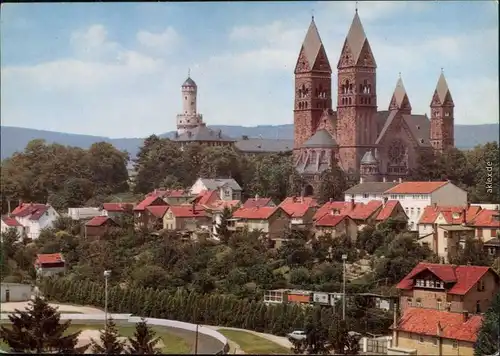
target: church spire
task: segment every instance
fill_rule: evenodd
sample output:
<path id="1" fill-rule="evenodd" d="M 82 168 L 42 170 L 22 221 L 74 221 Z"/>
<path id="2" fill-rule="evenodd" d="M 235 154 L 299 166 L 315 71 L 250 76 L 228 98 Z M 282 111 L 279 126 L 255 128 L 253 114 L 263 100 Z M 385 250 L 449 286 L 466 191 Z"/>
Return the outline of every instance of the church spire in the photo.
<path id="1" fill-rule="evenodd" d="M 396 86 L 390 103 L 389 110 L 404 110 L 409 112 L 407 113 L 411 113 L 411 105 L 409 101 L 408 95 L 405 88 L 401 77 L 401 73 L 399 73 L 399 77 Z"/>
<path id="2" fill-rule="evenodd" d="M 299 60 L 296 67 L 295 72 L 297 73 L 298 70 L 304 71 L 305 70 L 312 71 L 318 59 L 322 52 L 326 55 L 319 33 L 314 20 L 314 16 L 312 16 L 311 22 L 304 40 L 302 45 L 301 52 L 299 56 Z M 300 58 L 303 55 L 308 63 L 301 63 Z"/>
<path id="3" fill-rule="evenodd" d="M 431 105 L 444 105 L 445 103 L 449 105 L 454 106 L 454 105 L 448 85 L 444 75 L 443 69 L 441 69 L 441 73 L 435 90 L 434 95 L 433 101 Z M 439 103 L 436 101 L 436 97 L 438 99 Z"/>
<path id="4" fill-rule="evenodd" d="M 355 66 L 376 68 L 375 60 L 372 54 L 371 49 L 358 13 L 357 9 L 356 9 L 353 20 L 344 43 L 344 45 L 338 65 L 338 69 L 342 68 Z"/>

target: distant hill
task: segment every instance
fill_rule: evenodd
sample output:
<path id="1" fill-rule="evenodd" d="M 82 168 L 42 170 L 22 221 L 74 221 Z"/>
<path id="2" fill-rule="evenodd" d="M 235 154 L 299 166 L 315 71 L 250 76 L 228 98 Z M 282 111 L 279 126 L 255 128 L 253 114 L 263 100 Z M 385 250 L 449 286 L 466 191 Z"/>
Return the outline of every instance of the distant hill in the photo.
<path id="1" fill-rule="evenodd" d="M 56 143 L 84 148 L 90 147 L 93 143 L 102 141 L 109 142 L 119 149 L 128 151 L 134 157 L 143 142 L 143 138 L 122 138 L 112 139 L 107 137 L 64 133 L 23 128 L 15 127 L 1 126 L 1 158 L 7 158 L 17 151 L 22 151 L 30 140 L 37 139 L 43 139 L 50 143 Z M 455 132 L 456 144 L 458 148 L 467 149 L 487 142 L 499 140 L 499 124 L 484 124 L 482 125 L 455 125 Z M 227 135 L 236 138 L 240 138 L 244 135 L 250 137 L 293 139 L 293 124 L 273 126 L 271 125 L 250 127 L 234 126 L 210 126 L 214 129 L 219 129 Z M 172 137 L 175 132 L 169 132 L 158 135 L 161 137 Z"/>

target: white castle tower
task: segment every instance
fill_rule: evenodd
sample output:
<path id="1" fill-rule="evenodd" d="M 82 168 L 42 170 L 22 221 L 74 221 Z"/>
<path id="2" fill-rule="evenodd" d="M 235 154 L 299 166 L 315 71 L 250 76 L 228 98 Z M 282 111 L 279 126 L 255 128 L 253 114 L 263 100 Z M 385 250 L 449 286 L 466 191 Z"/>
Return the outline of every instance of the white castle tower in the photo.
<path id="1" fill-rule="evenodd" d="M 188 72 L 188 77 L 182 85 L 183 107 L 183 113 L 177 115 L 177 131 L 179 135 L 191 129 L 204 125 L 202 115 L 197 113 L 197 86 L 195 82 L 190 77 Z"/>

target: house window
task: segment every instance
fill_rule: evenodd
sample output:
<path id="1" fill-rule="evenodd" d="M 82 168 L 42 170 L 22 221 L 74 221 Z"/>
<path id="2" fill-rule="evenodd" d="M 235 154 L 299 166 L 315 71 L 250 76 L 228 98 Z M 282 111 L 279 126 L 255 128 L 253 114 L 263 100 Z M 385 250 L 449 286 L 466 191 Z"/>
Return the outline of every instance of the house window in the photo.
<path id="1" fill-rule="evenodd" d="M 491 255 L 495 255 L 495 251 L 496 252 L 494 247 L 490 247 L 489 249 L 488 247 L 488 253 Z"/>
<path id="2" fill-rule="evenodd" d="M 424 337 L 423 336 L 419 336 L 418 342 L 420 343 L 424 343 Z"/>
<path id="3" fill-rule="evenodd" d="M 481 313 L 481 308 L 479 299 L 476 303 L 476 313 Z"/>
<path id="4" fill-rule="evenodd" d="M 420 215 L 420 208 L 417 208 L 417 215 Z"/>
<path id="5" fill-rule="evenodd" d="M 453 340 L 452 346 L 454 350 L 455 349 L 458 348 L 458 340 Z"/>
<path id="6" fill-rule="evenodd" d="M 433 338 L 433 346 L 438 346 L 438 338 Z"/>
<path id="7" fill-rule="evenodd" d="M 412 305 L 412 298 L 408 298 L 407 303 L 410 308 Z"/>
<path id="8" fill-rule="evenodd" d="M 437 301 L 437 309 L 440 310 L 441 310 L 442 306 L 442 302 L 441 301 Z"/>
<path id="9" fill-rule="evenodd" d="M 497 237 L 496 236 L 496 229 L 491 229 L 491 235 L 489 235 L 493 238 Z"/>
<path id="10" fill-rule="evenodd" d="M 224 196 L 226 197 L 230 197 L 231 195 L 231 190 L 229 189 L 225 189 L 224 192 Z"/>
<path id="11" fill-rule="evenodd" d="M 369 194 L 363 194 L 363 198 L 369 198 Z"/>
<path id="12" fill-rule="evenodd" d="M 477 286 L 477 291 L 481 291 L 480 292 L 485 290 L 485 288 L 484 279 L 483 281 L 482 279 L 478 281 Z"/>

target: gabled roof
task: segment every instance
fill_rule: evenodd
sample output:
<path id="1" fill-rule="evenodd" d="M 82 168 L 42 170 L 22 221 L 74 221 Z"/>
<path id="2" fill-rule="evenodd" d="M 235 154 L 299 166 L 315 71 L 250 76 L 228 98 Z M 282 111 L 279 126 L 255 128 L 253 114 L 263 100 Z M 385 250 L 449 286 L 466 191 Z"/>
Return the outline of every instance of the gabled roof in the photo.
<path id="1" fill-rule="evenodd" d="M 282 201 L 279 207 L 283 209 L 286 213 L 292 217 L 303 217 L 309 210 L 313 208 L 318 207 L 318 203 L 314 198 L 308 197 L 288 197 Z"/>
<path id="2" fill-rule="evenodd" d="M 316 226 L 329 227 L 334 227 L 336 226 L 343 221 L 347 219 L 350 219 L 350 217 L 346 215 L 335 215 L 329 214 L 327 213 L 317 220 L 315 224 Z"/>
<path id="3" fill-rule="evenodd" d="M 46 264 L 53 263 L 64 262 L 63 254 L 59 253 L 54 253 L 52 254 L 37 254 L 37 258 L 36 259 L 35 264 Z"/>
<path id="4" fill-rule="evenodd" d="M 219 199 L 218 191 L 214 190 L 203 190 L 195 197 L 195 202 L 201 206 L 202 205 L 206 205 L 211 203 L 214 202 Z"/>
<path id="5" fill-rule="evenodd" d="M 216 190 L 221 187 L 226 186 L 227 186 L 234 190 L 241 191 L 242 189 L 236 181 L 232 178 L 218 178 L 212 179 L 204 178 L 200 178 L 205 187 L 209 190 Z"/>
<path id="6" fill-rule="evenodd" d="M 377 215 L 376 220 L 377 221 L 384 221 L 388 219 L 398 207 L 399 206 L 400 207 L 402 212 L 406 215 L 404 212 L 400 203 L 398 200 L 388 200 L 382 208 Z"/>
<path id="7" fill-rule="evenodd" d="M 466 321 L 461 313 L 456 313 L 431 309 L 413 308 L 405 308 L 404 312 L 395 329 L 405 332 L 415 334 L 446 338 L 448 339 L 465 341 L 473 343 L 476 342 L 479 329 L 482 324 L 482 316 L 478 315 L 470 315 Z"/>
<path id="8" fill-rule="evenodd" d="M 317 58 L 321 48 L 323 45 L 317 28 L 315 22 L 313 18 L 308 29 L 306 36 L 302 45 L 303 50 L 309 65 L 309 70 L 312 70 Z"/>
<path id="9" fill-rule="evenodd" d="M 465 206 L 427 206 L 424 210 L 418 224 L 432 224 L 435 222 L 439 215 L 443 216 L 447 224 L 461 224 L 463 221 L 463 211 L 466 210 L 466 223 L 470 223 L 482 208 L 478 206 L 463 207 Z"/>
<path id="10" fill-rule="evenodd" d="M 239 206 L 241 204 L 241 200 L 228 200 L 230 201 L 222 200 L 217 200 L 203 206 L 206 207 L 204 208 L 214 211 L 222 211 L 226 208 L 228 208 L 232 209 Z"/>
<path id="11" fill-rule="evenodd" d="M 426 182 L 422 181 L 418 182 L 412 181 L 404 182 L 400 183 L 394 187 L 387 190 L 384 194 L 429 194 L 433 192 L 447 184 L 451 184 L 447 181 L 435 182 Z"/>
<path id="12" fill-rule="evenodd" d="M 27 217 L 31 220 L 39 220 L 42 215 L 50 209 L 50 205 L 35 203 L 21 203 L 18 207 L 17 206 L 11 214 L 14 217 L 22 218 Z"/>
<path id="13" fill-rule="evenodd" d="M 356 205 L 356 203 L 347 202 L 339 201 L 331 201 L 333 202 L 328 202 L 322 205 L 316 212 L 313 218 L 313 220 L 317 221 L 326 214 L 328 214 L 333 211 L 337 211 L 337 215 L 347 215 Z"/>
<path id="14" fill-rule="evenodd" d="M 168 205 L 161 197 L 153 195 L 147 197 L 136 206 L 135 206 L 133 210 L 136 211 L 143 211 L 148 207 L 152 205 L 158 206 L 159 205 L 161 206 Z"/>
<path id="15" fill-rule="evenodd" d="M 252 208 L 241 208 L 237 210 L 232 214 L 234 218 L 250 220 L 267 220 L 277 211 L 282 209 L 278 207 L 254 207 Z"/>
<path id="16" fill-rule="evenodd" d="M 163 205 L 165 206 L 150 206 L 146 207 L 147 212 L 148 211 L 154 216 L 158 218 L 163 218 L 163 217 L 168 209 L 170 207 L 167 205 Z"/>
<path id="17" fill-rule="evenodd" d="M 261 207 L 268 206 L 271 204 L 269 203 L 273 203 L 271 198 L 257 197 L 255 198 L 250 198 L 246 200 L 242 207 L 245 208 Z"/>
<path id="18" fill-rule="evenodd" d="M 337 143 L 326 129 L 320 129 L 301 146 L 304 148 L 332 148 L 337 146 Z"/>
<path id="19" fill-rule="evenodd" d="M 461 266 L 437 264 L 421 262 L 406 276 L 397 284 L 396 288 L 401 289 L 413 289 L 413 279 L 419 274 L 425 270 L 429 271 L 442 281 L 446 283 L 454 283 L 448 292 L 449 294 L 464 295 L 489 271 L 496 274 L 490 267 L 478 266 Z"/>
<path id="20" fill-rule="evenodd" d="M 101 226 L 107 223 L 111 223 L 115 225 L 117 225 L 114 220 L 107 216 L 95 216 L 87 222 L 84 224 L 87 226 L 96 227 Z"/>
<path id="21" fill-rule="evenodd" d="M 351 195 L 360 194 L 371 194 L 369 193 L 377 194 L 381 194 L 394 187 L 400 183 L 392 182 L 365 182 L 354 186 L 345 191 L 344 194 L 353 194 Z"/>
<path id="22" fill-rule="evenodd" d="M 430 121 L 426 115 L 413 115 L 415 114 L 410 115 L 404 114 L 402 117 L 404 122 L 406 123 L 414 139 L 420 147 L 431 147 L 430 138 Z"/>
<path id="23" fill-rule="evenodd" d="M 134 203 L 126 202 L 120 202 L 118 203 L 103 203 L 103 209 L 109 212 L 124 212 L 128 210 L 128 209 L 132 210 L 134 205 Z"/>
<path id="24" fill-rule="evenodd" d="M 189 218 L 206 217 L 206 214 L 204 209 L 202 206 L 196 205 L 194 207 L 191 205 L 182 205 L 178 206 L 170 206 L 167 211 L 171 211 L 175 218 Z"/>
<path id="25" fill-rule="evenodd" d="M 2 220 L 7 226 L 12 227 L 17 227 L 24 226 L 18 222 L 14 217 L 5 216 L 1 218 L 3 219 Z"/>
<path id="26" fill-rule="evenodd" d="M 356 220 L 361 220 L 363 221 L 370 218 L 374 214 L 382 207 L 383 203 L 379 200 L 372 200 L 366 203 L 361 203 L 355 204 L 354 209 L 346 213 L 353 219 Z"/>
<path id="27" fill-rule="evenodd" d="M 500 228 L 500 223 L 499 216 L 500 212 L 496 210 L 489 210 L 483 209 L 473 218 L 470 224 L 471 226 L 480 227 L 496 228 Z"/>

